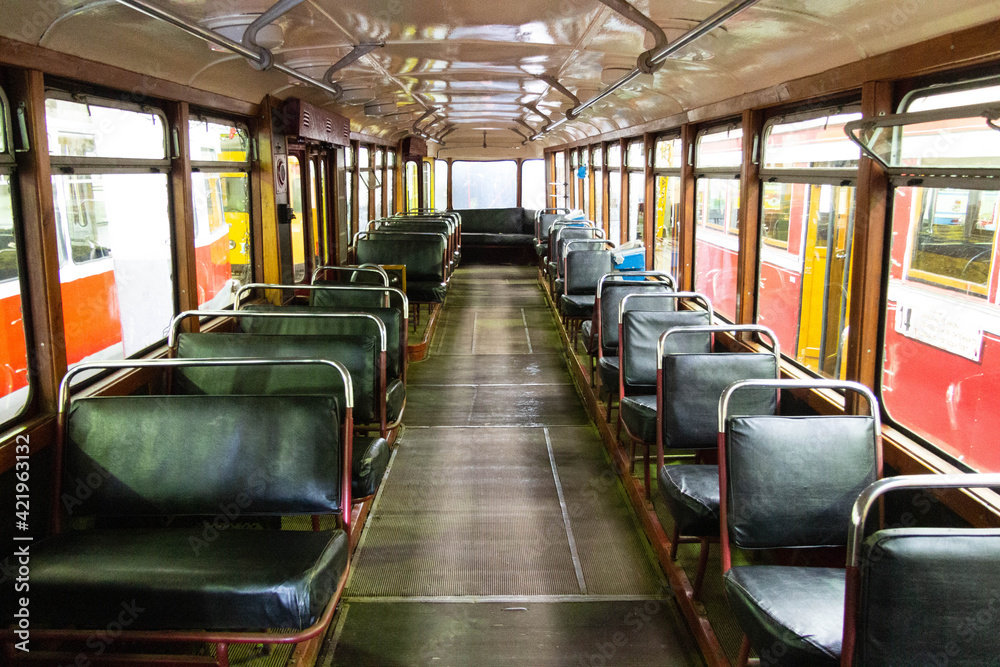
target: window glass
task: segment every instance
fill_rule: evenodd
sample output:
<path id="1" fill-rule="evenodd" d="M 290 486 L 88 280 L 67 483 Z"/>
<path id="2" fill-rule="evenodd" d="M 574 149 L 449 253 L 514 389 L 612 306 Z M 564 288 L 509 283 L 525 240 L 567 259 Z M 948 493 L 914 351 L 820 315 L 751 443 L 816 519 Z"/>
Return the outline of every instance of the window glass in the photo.
<path id="1" fill-rule="evenodd" d="M 977 470 L 1000 472 L 1000 447 L 996 446 L 996 434 L 1000 429 L 1000 412 L 996 408 L 996 398 L 1000 393 L 1000 369 L 996 360 L 1000 351 L 1000 310 L 997 291 L 996 230 L 999 218 L 999 191 L 924 187 L 896 187 L 892 216 L 892 248 L 886 317 L 882 376 L 882 401 L 891 419 Z"/>
<path id="2" fill-rule="evenodd" d="M 424 207 L 431 209 L 435 208 L 434 195 L 433 170 L 430 161 L 425 159 L 422 163 L 423 177 L 423 183 Z"/>
<path id="3" fill-rule="evenodd" d="M 609 168 L 617 168 L 621 167 L 621 149 L 620 144 L 616 143 L 611 145 L 607 149 L 607 161 L 606 163 Z"/>
<path id="4" fill-rule="evenodd" d="M 696 153 L 696 167 L 701 168 L 723 168 L 732 167 L 738 170 L 742 162 L 742 141 L 743 133 L 742 128 L 736 127 L 717 130 L 702 134 L 698 137 Z"/>
<path id="5" fill-rule="evenodd" d="M 384 158 L 385 148 L 381 147 L 375 147 L 374 151 L 375 153 L 375 161 L 374 166 L 379 169 L 383 166 Z"/>
<path id="6" fill-rule="evenodd" d="M 216 309 L 224 307 L 232 302 L 238 284 L 250 282 L 250 227 L 249 176 L 244 173 L 227 173 L 193 172 L 192 179 L 195 225 L 195 254 L 197 266 L 198 302 L 201 309 Z"/>
<path id="7" fill-rule="evenodd" d="M 735 308 L 739 243 L 737 218 L 739 207 L 740 183 L 738 179 L 701 178 L 697 180 L 695 212 L 696 219 L 695 280 L 695 289 L 709 296 L 716 312 L 731 321 L 735 321 Z"/>
<path id="8" fill-rule="evenodd" d="M 517 165 L 515 161 L 478 162 L 462 161 L 454 161 L 452 170 L 453 204 L 456 209 L 479 208 L 507 208 L 516 206 L 516 187 Z"/>
<path id="9" fill-rule="evenodd" d="M 197 170 L 192 172 L 192 189 L 195 229 L 196 275 L 199 309 L 222 309 L 232 302 L 239 284 L 251 281 L 251 263 L 249 177 L 249 141 L 246 129 L 233 124 L 201 119 L 193 119 L 189 122 L 190 156 Z M 231 172 L 219 172 L 215 162 L 241 162 L 246 168 Z"/>
<path id="10" fill-rule="evenodd" d="M 288 185 L 290 205 L 295 215 L 290 224 L 290 235 L 292 252 L 293 272 L 293 280 L 297 283 L 305 280 L 306 274 L 305 258 L 306 254 L 306 246 L 304 228 L 305 212 L 303 198 L 303 175 L 301 162 L 297 156 L 289 154 L 288 161 L 289 183 Z"/>
<path id="11" fill-rule="evenodd" d="M 325 160 L 313 158 L 310 162 L 310 192 L 312 227 L 313 261 L 313 267 L 322 266 L 325 262 L 327 243 L 327 225 L 326 218 L 327 208 L 326 195 Z"/>
<path id="12" fill-rule="evenodd" d="M 160 114 L 101 106 L 95 101 L 79 102 L 50 98 L 46 100 L 47 130 L 50 156 L 139 159 L 162 159 L 166 158 L 164 121 Z"/>
<path id="13" fill-rule="evenodd" d="M 613 170 L 609 172 L 609 191 L 608 195 L 609 227 L 608 239 L 617 244 L 621 242 L 621 210 L 620 206 L 622 193 L 621 172 L 617 170 Z"/>
<path id="14" fill-rule="evenodd" d="M 2 123 L 6 112 L 2 105 L 3 99 L 0 95 L 0 180 L 0 318 L 0 410 L 0 425 L 18 416 L 27 405 L 30 397 L 26 335 L 22 311 L 21 288 L 19 277 L 18 253 L 14 227 L 15 214 L 12 187 L 12 171 L 8 155 L 2 154 L 6 147 L 6 131 Z"/>
<path id="15" fill-rule="evenodd" d="M 54 174 L 52 182 L 60 265 L 60 275 L 67 360 L 71 366 L 86 360 L 123 358 L 137 353 L 164 338 L 174 311 L 168 175 L 169 164 L 164 153 L 164 124 L 160 116 L 151 112 L 101 106 L 97 100 L 88 100 L 88 104 L 51 99 L 46 101 L 46 121 Z M 114 166 L 87 160 L 94 157 L 118 157 Z M 67 159 L 83 173 L 62 173 Z M 141 165 L 149 173 L 122 173 Z"/>
<path id="16" fill-rule="evenodd" d="M 679 169 L 683 166 L 682 147 L 682 140 L 678 137 L 673 138 L 663 138 L 657 139 L 654 149 L 654 168 L 662 168 Z"/>
<path id="17" fill-rule="evenodd" d="M 805 367 L 825 377 L 843 378 L 846 369 L 843 363 L 850 305 L 849 292 L 855 204 L 855 187 L 826 184 L 765 183 L 763 190 L 762 243 L 757 321 L 775 331 L 784 354 Z"/>
<path id="18" fill-rule="evenodd" d="M 654 266 L 656 270 L 664 270 L 676 277 L 679 273 L 680 196 L 680 176 L 657 174 L 655 178 L 655 192 L 656 202 L 655 221 L 656 229 Z"/>
<path id="19" fill-rule="evenodd" d="M 419 205 L 417 162 L 413 161 L 406 161 L 406 194 L 407 200 L 406 202 L 408 211 L 415 211 Z"/>
<path id="20" fill-rule="evenodd" d="M 435 160 L 435 207 L 440 210 L 447 209 L 448 166 L 447 160 L 441 159 Z"/>
<path id="21" fill-rule="evenodd" d="M 396 168 L 392 166 L 387 169 L 386 183 L 385 186 L 387 189 L 387 209 L 385 215 L 390 216 L 396 214 Z M 393 155 L 390 151 L 390 156 Z"/>
<path id="22" fill-rule="evenodd" d="M 627 153 L 627 165 L 629 169 L 644 169 L 645 165 L 644 156 L 644 144 L 642 140 L 638 140 L 628 144 Z"/>
<path id="23" fill-rule="evenodd" d="M 370 192 L 369 185 L 371 178 L 371 172 L 367 169 L 359 169 L 358 192 L 358 224 L 360 231 L 365 229 L 370 219 L 369 204 L 370 197 L 369 192 Z"/>
<path id="24" fill-rule="evenodd" d="M 554 156 L 555 181 L 553 185 L 554 201 L 553 207 L 569 207 L 568 185 L 566 177 L 565 160 L 565 156 L 563 152 L 556 152 Z M 456 202 L 456 209 L 458 207 Z M 453 188 L 455 187 L 453 182 Z"/>
<path id="25" fill-rule="evenodd" d="M 221 123 L 216 121 L 201 119 L 191 119 L 189 124 L 190 158 L 192 162 L 211 162 L 215 161 L 230 162 L 247 162 L 249 158 L 249 136 L 247 128 L 229 123 Z"/>
<path id="26" fill-rule="evenodd" d="M 372 214 L 372 219 L 377 219 L 383 217 L 382 197 L 383 183 L 383 177 L 381 168 L 370 170 L 370 181 L 373 192 L 374 200 L 374 208 Z"/>
<path id="27" fill-rule="evenodd" d="M 628 231 L 627 240 L 630 241 L 643 238 L 644 232 L 644 210 L 645 188 L 645 177 L 643 172 L 630 171 L 628 175 L 628 193 L 629 197 L 628 208 Z"/>
<path id="28" fill-rule="evenodd" d="M 533 159 L 522 162 L 522 204 L 523 208 L 538 210 L 545 208 L 545 183 L 544 160 L 540 159 Z"/>
<path id="29" fill-rule="evenodd" d="M 594 200 L 595 222 L 603 226 L 604 220 L 603 199 L 604 201 L 604 186 L 603 171 L 600 166 L 595 166 L 594 177 Z M 596 153 L 600 154 L 599 149 Z"/>
<path id="30" fill-rule="evenodd" d="M 773 124 L 766 130 L 764 169 L 856 169 L 860 158 L 860 148 L 849 139 L 844 129 L 846 123 L 861 118 L 861 113 L 831 115 L 794 122 Z"/>

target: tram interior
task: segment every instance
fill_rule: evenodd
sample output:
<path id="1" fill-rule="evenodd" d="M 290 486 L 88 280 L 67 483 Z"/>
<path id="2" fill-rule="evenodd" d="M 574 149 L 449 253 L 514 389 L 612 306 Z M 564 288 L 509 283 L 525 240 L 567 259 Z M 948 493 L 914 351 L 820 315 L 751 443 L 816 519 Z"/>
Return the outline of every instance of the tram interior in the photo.
<path id="1" fill-rule="evenodd" d="M 851 0 L 572 0 L 513 3 L 290 0 L 0 0 L 0 508 L 0 663 L 7 665 L 201 665 L 271 667 L 354 665 L 1000 665 L 1000 415 L 994 403 L 1000 383 L 1000 19 L 991 3 Z"/>

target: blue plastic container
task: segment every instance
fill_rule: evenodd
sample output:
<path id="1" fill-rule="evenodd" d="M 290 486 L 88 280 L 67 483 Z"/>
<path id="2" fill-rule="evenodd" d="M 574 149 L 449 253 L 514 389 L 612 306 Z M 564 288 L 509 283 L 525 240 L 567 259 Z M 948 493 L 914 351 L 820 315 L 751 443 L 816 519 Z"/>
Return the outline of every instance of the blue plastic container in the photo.
<path id="1" fill-rule="evenodd" d="M 641 247 L 637 248 L 629 249 L 613 252 L 613 265 L 615 270 L 622 271 L 641 271 L 645 270 L 645 248 Z M 636 277 L 631 280 L 642 280 L 642 277 Z"/>

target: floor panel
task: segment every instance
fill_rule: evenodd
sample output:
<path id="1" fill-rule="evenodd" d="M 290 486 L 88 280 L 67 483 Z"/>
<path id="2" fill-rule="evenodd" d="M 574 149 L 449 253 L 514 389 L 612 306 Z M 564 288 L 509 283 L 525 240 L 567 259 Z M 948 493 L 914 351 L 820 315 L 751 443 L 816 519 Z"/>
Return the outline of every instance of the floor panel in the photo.
<path id="1" fill-rule="evenodd" d="M 639 600 L 612 602 L 512 603 L 369 603 L 347 602 L 334 620 L 339 633 L 337 644 L 322 658 L 321 665 L 529 665 L 540 667 L 555 665 L 661 665 L 677 667 L 702 664 L 696 650 L 678 628 L 683 624 L 672 600 Z"/>
<path id="2" fill-rule="evenodd" d="M 659 569 L 569 375 L 555 323 L 536 282 L 535 269 L 523 267 L 468 267 L 457 271 L 426 360 L 410 366 L 405 427 L 354 558 L 347 589 L 319 665 L 499 664 L 554 665 L 701 664 Z"/>

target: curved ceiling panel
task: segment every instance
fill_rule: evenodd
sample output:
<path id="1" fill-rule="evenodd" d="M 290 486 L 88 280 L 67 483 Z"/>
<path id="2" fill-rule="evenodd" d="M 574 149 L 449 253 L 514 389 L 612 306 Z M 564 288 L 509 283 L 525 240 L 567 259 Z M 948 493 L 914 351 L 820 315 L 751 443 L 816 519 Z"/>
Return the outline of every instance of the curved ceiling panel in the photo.
<path id="1" fill-rule="evenodd" d="M 3 36 L 252 102 L 269 93 L 281 98 L 296 96 L 349 117 L 355 130 L 391 138 L 408 132 L 427 106 L 437 108 L 432 132 L 457 124 L 448 142 L 482 145 L 483 129 L 499 143 L 520 143 L 514 128 L 528 134 L 522 122 L 539 129 L 549 122 L 524 106 L 533 105 L 554 122 L 573 106 L 567 97 L 537 77 L 553 76 L 584 101 L 594 97 L 616 76 L 608 68 L 631 70 L 648 44 L 646 31 L 596 0 L 539 0 L 535 2 L 484 3 L 477 0 L 388 0 L 307 0 L 277 20 L 284 42 L 274 50 L 275 60 L 317 79 L 358 43 L 383 40 L 385 44 L 338 72 L 334 78 L 346 92 L 340 100 L 276 71 L 258 72 L 240 57 L 211 50 L 205 42 L 112 0 L 4 0 Z M 544 144 L 573 140 L 678 114 L 707 104 L 819 72 L 872 55 L 996 19 L 996 5 L 978 0 L 953 0 L 946 6 L 928 2 L 887 3 L 882 0 L 763 0 L 669 59 L 655 75 L 643 76 L 545 137 Z M 668 38 L 673 40 L 725 5 L 727 0 L 634 0 L 633 5 L 663 28 Z M 274 1 L 149 0 L 182 17 L 200 23 L 228 15 L 261 13 Z M 381 116 L 365 116 L 365 104 L 378 100 Z"/>

